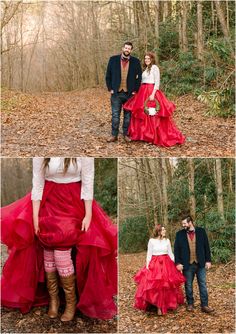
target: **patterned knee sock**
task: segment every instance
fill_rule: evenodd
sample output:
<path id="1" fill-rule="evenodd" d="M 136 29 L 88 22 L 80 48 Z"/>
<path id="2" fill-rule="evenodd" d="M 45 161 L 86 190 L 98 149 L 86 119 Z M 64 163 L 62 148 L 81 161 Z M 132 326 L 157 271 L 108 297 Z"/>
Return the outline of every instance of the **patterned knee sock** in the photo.
<path id="1" fill-rule="evenodd" d="M 44 248 L 44 267 L 45 271 L 49 273 L 51 272 L 55 272 L 56 270 L 56 266 L 54 256 L 54 251 L 52 250 L 45 250 Z"/>
<path id="2" fill-rule="evenodd" d="M 54 256 L 57 270 L 59 274 L 59 275 L 63 277 L 72 275 L 74 272 L 74 268 L 73 263 L 71 257 L 71 249 L 63 251 L 58 250 L 54 250 Z"/>

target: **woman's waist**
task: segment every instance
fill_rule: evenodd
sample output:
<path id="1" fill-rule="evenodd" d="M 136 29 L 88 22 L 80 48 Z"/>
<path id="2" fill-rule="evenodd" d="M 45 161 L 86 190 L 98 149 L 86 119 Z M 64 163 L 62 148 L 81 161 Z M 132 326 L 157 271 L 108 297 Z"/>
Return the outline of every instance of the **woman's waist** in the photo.
<path id="1" fill-rule="evenodd" d="M 45 184 L 47 183 L 49 184 L 64 185 L 74 184 L 81 183 L 81 179 L 79 178 L 67 179 L 51 178 L 47 178 L 46 176 L 45 180 Z"/>
<path id="2" fill-rule="evenodd" d="M 168 254 L 166 253 L 155 253 L 157 254 L 152 254 L 153 257 L 162 256 L 168 256 Z"/>
<path id="3" fill-rule="evenodd" d="M 153 82 L 142 82 L 141 85 L 150 85 L 154 86 L 156 84 Z"/>

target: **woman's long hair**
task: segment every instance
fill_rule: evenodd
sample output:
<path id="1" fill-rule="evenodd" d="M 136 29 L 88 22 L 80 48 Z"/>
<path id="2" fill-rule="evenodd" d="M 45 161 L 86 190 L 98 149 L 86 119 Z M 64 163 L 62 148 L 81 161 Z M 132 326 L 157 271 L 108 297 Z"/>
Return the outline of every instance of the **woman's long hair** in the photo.
<path id="1" fill-rule="evenodd" d="M 143 63 L 143 70 L 146 70 L 146 68 L 149 73 L 150 73 L 150 72 L 152 65 L 156 64 L 156 58 L 154 53 L 152 52 L 146 52 L 144 56 Z M 145 58 L 146 56 L 150 57 L 151 62 L 150 65 L 147 66 L 145 63 Z"/>
<path id="2" fill-rule="evenodd" d="M 63 173 L 65 174 L 67 171 L 71 162 L 76 166 L 77 166 L 77 162 L 76 158 L 64 158 L 64 168 Z M 44 158 L 43 167 L 43 168 L 45 171 L 47 167 L 48 168 L 50 160 L 50 158 Z"/>
<path id="3" fill-rule="evenodd" d="M 167 237 L 162 237 L 161 233 L 162 231 L 162 227 L 164 227 L 160 224 L 156 225 L 155 224 L 153 231 L 153 235 L 152 233 L 153 238 L 159 238 L 159 236 L 162 240 L 162 238 L 166 238 Z"/>

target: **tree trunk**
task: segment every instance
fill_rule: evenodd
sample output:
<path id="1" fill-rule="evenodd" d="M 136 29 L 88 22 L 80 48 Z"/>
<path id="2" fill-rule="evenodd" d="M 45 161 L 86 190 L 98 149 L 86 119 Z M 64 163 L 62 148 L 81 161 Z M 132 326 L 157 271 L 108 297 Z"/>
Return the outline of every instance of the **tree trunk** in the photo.
<path id="1" fill-rule="evenodd" d="M 196 203 L 194 187 L 194 160 L 191 158 L 188 159 L 189 171 L 189 195 L 190 213 L 194 220 L 195 220 L 196 214 Z"/>
<path id="2" fill-rule="evenodd" d="M 165 158 L 161 158 L 162 174 L 162 185 L 163 203 L 163 224 L 167 229 L 168 225 L 168 203 L 167 186 L 167 171 Z"/>
<path id="3" fill-rule="evenodd" d="M 221 167 L 221 160 L 220 158 L 216 158 L 215 160 L 216 172 L 216 185 L 217 197 L 218 211 L 222 219 L 224 220 L 224 213 L 223 196 L 222 178 Z"/>
<path id="4" fill-rule="evenodd" d="M 187 17 L 188 7 L 188 3 L 187 1 L 183 1 L 182 4 L 182 35 L 183 51 L 186 52 L 188 51 L 188 47 L 187 30 Z"/>
<path id="5" fill-rule="evenodd" d="M 203 24 L 202 7 L 202 0 L 198 0 L 197 5 L 197 27 L 198 25 L 197 34 L 197 57 L 201 62 L 203 59 Z"/>
<path id="6" fill-rule="evenodd" d="M 222 30 L 223 33 L 225 38 L 230 42 L 229 35 L 229 29 L 227 28 L 227 24 L 225 18 L 225 16 L 223 10 L 221 6 L 221 1 L 217 0 L 214 1 L 214 2 L 217 14 L 217 16 L 219 20 Z"/>
<path id="7" fill-rule="evenodd" d="M 157 55 L 159 52 L 159 20 L 160 16 L 159 13 L 160 9 L 160 5 L 159 0 L 158 0 L 156 1 L 155 2 L 155 32 L 154 47 L 156 51 Z"/>

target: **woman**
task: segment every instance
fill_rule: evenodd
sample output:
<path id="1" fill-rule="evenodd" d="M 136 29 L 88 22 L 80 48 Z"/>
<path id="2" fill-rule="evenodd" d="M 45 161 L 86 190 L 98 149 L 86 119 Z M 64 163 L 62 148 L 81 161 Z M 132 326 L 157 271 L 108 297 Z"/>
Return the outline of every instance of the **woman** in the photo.
<path id="1" fill-rule="evenodd" d="M 146 262 L 146 266 L 141 269 L 134 277 L 135 282 L 138 284 L 137 290 L 135 296 L 135 307 L 142 310 L 147 310 L 149 305 L 153 305 L 157 307 L 157 314 L 160 315 L 166 314 L 168 309 L 176 309 L 178 305 L 184 303 L 184 298 L 181 286 L 185 281 L 183 274 L 176 269 L 174 262 L 174 256 L 171 247 L 170 240 L 166 238 L 166 231 L 164 227 L 160 225 L 157 225 L 154 230 L 154 237 L 149 240 Z"/>
<path id="2" fill-rule="evenodd" d="M 171 117 L 175 109 L 175 105 L 165 97 L 164 93 L 159 90 L 160 80 L 160 75 L 159 68 L 157 67 L 154 54 L 150 52 L 145 54 L 143 66 L 144 70 L 142 74 L 142 84 L 137 94 L 135 95 L 124 104 L 124 109 L 131 111 L 131 119 L 129 127 L 129 135 L 131 140 L 142 140 L 156 145 L 169 147 L 178 144 L 184 144 L 185 138 L 182 134 L 176 127 Z M 156 99 L 159 103 L 160 109 L 156 114 L 152 116 L 145 113 L 145 103 L 147 108 L 149 107 L 156 108 Z"/>
<path id="3" fill-rule="evenodd" d="M 48 304 L 49 298 L 49 309 L 48 314 L 50 318 L 57 318 L 60 304 L 60 284 L 64 290 L 66 307 L 60 321 L 68 321 L 73 320 L 76 308 L 89 317 L 104 319 L 112 318 L 116 313 L 116 307 L 113 300 L 117 287 L 116 257 L 117 253 L 117 228 L 93 198 L 94 164 L 94 158 L 33 158 L 33 187 L 31 193 L 2 209 L 2 242 L 8 246 L 9 256 L 4 266 L 2 276 L 2 306 L 18 308 L 24 313 L 29 311 L 32 306 L 38 306 Z"/>

